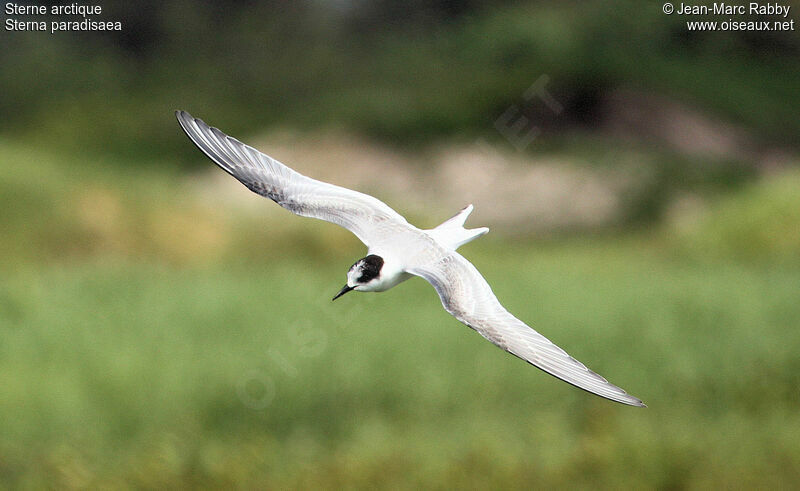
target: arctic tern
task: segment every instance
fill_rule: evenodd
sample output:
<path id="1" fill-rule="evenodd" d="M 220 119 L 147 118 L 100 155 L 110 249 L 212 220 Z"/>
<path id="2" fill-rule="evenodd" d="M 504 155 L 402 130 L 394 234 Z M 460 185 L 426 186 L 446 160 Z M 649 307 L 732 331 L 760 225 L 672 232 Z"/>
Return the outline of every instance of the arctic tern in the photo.
<path id="1" fill-rule="evenodd" d="M 502 306 L 484 278 L 470 262 L 457 252 L 457 248 L 487 233 L 489 228 L 466 229 L 463 225 L 474 207 L 470 204 L 453 217 L 431 230 L 422 230 L 410 224 L 398 213 L 378 199 L 359 192 L 309 178 L 183 111 L 176 111 L 177 119 L 189 138 L 216 164 L 252 191 L 274 201 L 282 207 L 298 215 L 320 219 L 339 225 L 350 231 L 368 247 L 368 254 L 350 267 L 344 287 L 334 296 L 334 300 L 351 291 L 370 292 L 385 291 L 414 276 L 422 277 L 434 286 L 446 311 L 499 347 L 552 375 L 577 387 L 605 398 L 625 404 L 644 407 L 642 401 L 606 380 L 511 314 Z"/>

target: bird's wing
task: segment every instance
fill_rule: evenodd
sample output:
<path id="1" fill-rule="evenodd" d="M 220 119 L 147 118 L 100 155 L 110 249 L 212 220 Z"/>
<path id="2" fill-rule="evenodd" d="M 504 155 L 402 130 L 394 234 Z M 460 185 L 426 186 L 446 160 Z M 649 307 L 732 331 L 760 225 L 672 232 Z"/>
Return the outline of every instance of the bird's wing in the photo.
<path id="1" fill-rule="evenodd" d="M 298 215 L 320 219 L 337 224 L 349 230 L 368 246 L 380 240 L 386 225 L 407 225 L 407 221 L 389 206 L 372 196 L 309 178 L 293 170 L 274 159 L 262 153 L 183 111 L 177 111 L 176 116 L 181 126 L 189 137 L 211 160 L 254 192 L 271 199 L 284 208 Z"/>
<path id="2" fill-rule="evenodd" d="M 499 302 L 484 278 L 470 262 L 456 252 L 450 252 L 422 266 L 406 269 L 410 273 L 422 277 L 432 284 L 439 295 L 445 309 L 456 318 L 496 345 L 548 373 L 577 387 L 614 401 L 635 406 L 645 406 L 641 400 L 628 394 L 622 389 L 610 383 L 508 312 Z"/>

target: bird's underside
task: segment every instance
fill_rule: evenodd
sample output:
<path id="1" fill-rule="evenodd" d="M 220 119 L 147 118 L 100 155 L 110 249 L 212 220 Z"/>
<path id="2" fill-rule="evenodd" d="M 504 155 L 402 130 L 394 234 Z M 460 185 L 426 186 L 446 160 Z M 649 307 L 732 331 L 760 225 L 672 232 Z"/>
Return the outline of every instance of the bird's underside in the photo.
<path id="1" fill-rule="evenodd" d="M 459 246 L 485 233 L 488 229 L 463 229 L 464 220 L 471 210 L 471 206 L 433 230 L 423 231 L 411 225 L 400 215 L 381 201 L 368 195 L 306 177 L 264 154 L 242 143 L 183 111 L 175 113 L 186 134 L 209 158 L 251 190 L 274 201 L 295 214 L 325 220 L 348 229 L 367 245 L 371 254 L 381 254 L 398 270 L 396 274 L 410 274 L 422 277 L 434 286 L 445 309 L 456 318 L 496 345 L 548 373 L 582 389 L 621 403 L 636 406 L 645 406 L 642 402 L 589 369 L 546 338 L 512 315 L 500 304 L 489 285 L 475 267 L 455 250 Z"/>

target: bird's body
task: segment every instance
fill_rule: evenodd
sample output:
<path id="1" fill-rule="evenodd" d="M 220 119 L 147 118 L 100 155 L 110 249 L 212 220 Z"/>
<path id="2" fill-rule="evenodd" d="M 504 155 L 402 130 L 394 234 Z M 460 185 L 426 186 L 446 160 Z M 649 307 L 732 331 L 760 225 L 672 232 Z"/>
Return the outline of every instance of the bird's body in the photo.
<path id="1" fill-rule="evenodd" d="M 350 291 L 375 292 L 385 291 L 414 276 L 422 277 L 434 286 L 445 309 L 456 318 L 496 345 L 541 369 L 582 389 L 621 403 L 644 407 L 642 402 L 587 368 L 540 334 L 512 315 L 502 306 L 483 277 L 473 265 L 456 251 L 458 247 L 488 232 L 487 228 L 467 229 L 462 226 L 473 208 L 471 204 L 453 217 L 432 230 L 422 230 L 410 224 L 399 214 L 382 202 L 371 196 L 306 177 L 264 154 L 244 144 L 182 111 L 175 113 L 183 129 L 196 145 L 219 166 L 253 191 L 271 199 L 295 214 L 325 220 L 347 228 L 368 246 L 368 255 L 355 263 L 347 273 L 347 283 L 333 300 Z"/>
<path id="2" fill-rule="evenodd" d="M 436 228 L 428 230 L 422 230 L 408 223 L 383 223 L 381 240 L 368 248 L 368 255 L 376 255 L 383 258 L 384 262 L 378 284 L 357 290 L 380 292 L 385 291 L 414 276 L 407 272 L 414 267 L 423 266 L 439 260 L 462 245 L 483 235 L 488 232 L 488 228 L 469 230 L 462 226 L 473 207 L 469 205 L 452 218 Z"/>

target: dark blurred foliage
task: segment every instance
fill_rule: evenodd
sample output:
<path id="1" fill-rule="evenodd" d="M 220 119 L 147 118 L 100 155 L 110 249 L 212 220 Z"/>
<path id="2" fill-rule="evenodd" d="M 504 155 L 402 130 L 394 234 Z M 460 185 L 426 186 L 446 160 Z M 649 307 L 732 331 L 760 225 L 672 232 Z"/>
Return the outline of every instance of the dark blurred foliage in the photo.
<path id="1" fill-rule="evenodd" d="M 192 150 L 174 136 L 173 109 L 186 109 L 234 132 L 280 123 L 307 127 L 341 123 L 372 135 L 409 145 L 451 135 L 498 137 L 492 124 L 542 73 L 550 76 L 552 92 L 566 109 L 557 116 L 533 104 L 522 109 L 546 130 L 558 133 L 570 128 L 591 128 L 601 121 L 599 101 L 612 88 L 625 87 L 663 94 L 747 128 L 766 142 L 795 145 L 800 134 L 800 63 L 800 42 L 795 32 L 687 32 L 684 17 L 663 15 L 660 5 L 628 1 L 610 2 L 409 1 L 322 0 L 276 1 L 172 2 L 105 0 L 103 20 L 122 20 L 124 31 L 101 33 L 0 33 L 4 49 L 0 51 L 0 131 L 72 149 L 110 152 L 122 157 L 185 156 Z"/>

